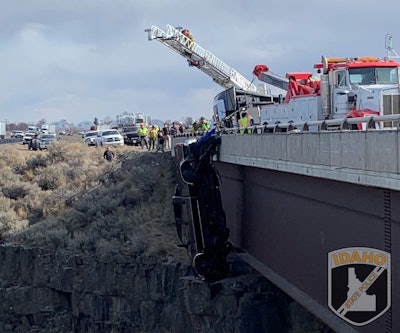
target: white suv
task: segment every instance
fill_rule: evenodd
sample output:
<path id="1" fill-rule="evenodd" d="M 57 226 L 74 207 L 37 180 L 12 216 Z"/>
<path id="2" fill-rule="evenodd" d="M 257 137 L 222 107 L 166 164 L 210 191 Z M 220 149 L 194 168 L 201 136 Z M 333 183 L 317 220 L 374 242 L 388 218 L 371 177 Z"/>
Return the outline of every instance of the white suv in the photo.
<path id="1" fill-rule="evenodd" d="M 19 130 L 13 130 L 11 133 L 11 138 L 23 138 L 24 134 L 24 132 Z"/>
<path id="2" fill-rule="evenodd" d="M 96 146 L 102 146 L 109 145 L 118 146 L 122 146 L 124 145 L 124 141 L 123 137 L 119 132 L 118 130 L 114 129 L 109 129 L 105 130 L 99 131 L 96 142 Z"/>
<path id="3" fill-rule="evenodd" d="M 96 144 L 97 139 L 98 131 L 86 131 L 88 132 L 84 132 L 82 136 L 83 138 L 83 143 L 89 146 L 95 146 Z"/>

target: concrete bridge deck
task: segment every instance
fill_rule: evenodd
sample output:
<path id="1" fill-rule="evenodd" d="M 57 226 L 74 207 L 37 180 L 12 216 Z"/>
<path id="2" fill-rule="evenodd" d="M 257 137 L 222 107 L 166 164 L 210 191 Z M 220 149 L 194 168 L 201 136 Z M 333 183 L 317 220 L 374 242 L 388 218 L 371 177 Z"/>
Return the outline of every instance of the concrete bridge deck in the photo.
<path id="1" fill-rule="evenodd" d="M 399 131 L 393 130 L 385 131 L 340 131 L 336 132 L 282 133 L 254 135 L 222 135 L 223 141 L 219 160 L 223 162 L 274 170 L 346 182 L 368 186 L 373 186 L 396 190 L 400 190 L 400 158 L 399 154 L 400 138 Z"/>

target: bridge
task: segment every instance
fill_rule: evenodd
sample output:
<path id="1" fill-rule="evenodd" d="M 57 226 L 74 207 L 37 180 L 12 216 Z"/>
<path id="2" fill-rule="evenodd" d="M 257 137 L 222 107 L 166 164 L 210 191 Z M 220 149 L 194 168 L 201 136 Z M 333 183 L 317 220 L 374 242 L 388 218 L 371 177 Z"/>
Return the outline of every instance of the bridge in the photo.
<path id="1" fill-rule="evenodd" d="M 400 281 L 400 209 L 398 203 L 400 199 L 400 159 L 399 152 L 400 138 L 398 130 L 344 131 L 333 131 L 244 134 L 221 134 L 222 142 L 215 164 L 221 178 L 220 190 L 230 232 L 230 240 L 239 251 L 239 255 L 259 272 L 337 332 L 400 332 L 400 318 L 392 315 L 400 312 L 400 285 L 395 281 Z M 370 307 L 364 303 L 362 299 L 375 299 L 375 303 Z M 386 262 L 373 260 L 374 254 L 376 258 L 387 258 Z M 183 138 L 176 138 L 173 142 L 180 142 Z"/>

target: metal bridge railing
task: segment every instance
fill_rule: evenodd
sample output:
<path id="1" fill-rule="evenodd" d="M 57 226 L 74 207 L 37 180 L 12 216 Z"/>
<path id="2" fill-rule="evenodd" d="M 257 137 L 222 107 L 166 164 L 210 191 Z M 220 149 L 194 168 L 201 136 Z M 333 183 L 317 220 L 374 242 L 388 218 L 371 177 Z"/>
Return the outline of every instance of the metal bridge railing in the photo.
<path id="1" fill-rule="evenodd" d="M 259 125 L 248 127 L 253 134 L 274 133 L 285 133 L 289 134 L 292 133 L 311 132 L 334 131 L 347 131 L 351 130 L 368 131 L 391 130 L 400 130 L 400 114 L 391 114 L 393 115 L 371 116 L 353 118 L 331 119 L 316 121 L 294 122 Z M 245 128 L 234 127 L 228 128 L 223 127 L 218 130 L 225 134 L 233 134 L 240 133 L 241 130 L 245 130 Z M 391 123 L 391 127 L 384 127 L 384 123 Z M 362 124 L 362 129 L 355 128 L 358 124 Z"/>
<path id="2" fill-rule="evenodd" d="M 7 138 L 1 139 L 0 137 L 0 144 L 14 143 L 18 142 L 22 142 L 22 138 Z"/>
<path id="3" fill-rule="evenodd" d="M 238 134 L 249 129 L 252 134 L 281 133 L 285 134 L 319 132 L 346 131 L 375 131 L 400 130 L 400 114 L 391 114 L 393 115 L 370 116 L 354 118 L 332 119 L 317 121 L 279 123 L 275 124 L 257 125 L 251 126 L 247 128 L 237 127 L 219 127 L 216 132 L 223 134 Z M 174 134 L 174 137 L 200 137 L 207 133 L 203 131 L 185 131 L 187 132 Z M 359 124 L 364 124 L 363 128 L 361 130 L 352 128 L 352 125 L 356 125 Z M 384 127 L 382 124 L 390 122 L 392 126 L 390 127 Z"/>

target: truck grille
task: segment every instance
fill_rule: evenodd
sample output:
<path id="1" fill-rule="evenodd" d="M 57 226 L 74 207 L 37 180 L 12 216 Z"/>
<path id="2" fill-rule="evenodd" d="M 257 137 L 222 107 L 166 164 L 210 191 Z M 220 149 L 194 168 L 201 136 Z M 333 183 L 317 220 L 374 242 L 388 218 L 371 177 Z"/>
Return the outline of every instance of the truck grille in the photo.
<path id="1" fill-rule="evenodd" d="M 400 95 L 384 95 L 383 98 L 383 115 L 399 114 L 400 106 Z"/>
<path id="2" fill-rule="evenodd" d="M 400 113 L 400 95 L 383 95 L 383 115 L 387 115 L 398 114 Z M 397 125 L 392 122 L 385 122 L 383 127 L 393 127 Z"/>
<path id="3" fill-rule="evenodd" d="M 120 141 L 120 139 L 116 137 L 111 137 L 113 138 L 107 138 L 107 142 L 116 142 Z"/>

